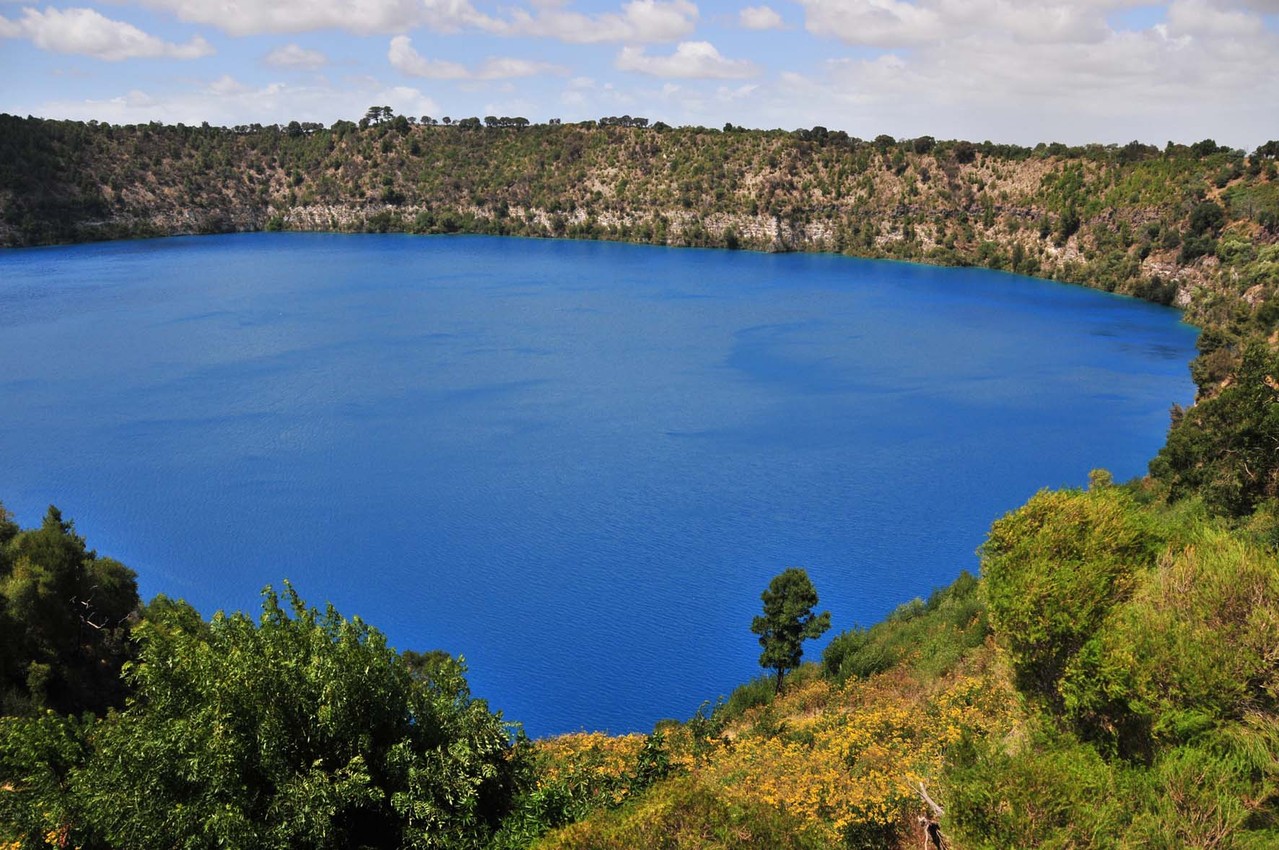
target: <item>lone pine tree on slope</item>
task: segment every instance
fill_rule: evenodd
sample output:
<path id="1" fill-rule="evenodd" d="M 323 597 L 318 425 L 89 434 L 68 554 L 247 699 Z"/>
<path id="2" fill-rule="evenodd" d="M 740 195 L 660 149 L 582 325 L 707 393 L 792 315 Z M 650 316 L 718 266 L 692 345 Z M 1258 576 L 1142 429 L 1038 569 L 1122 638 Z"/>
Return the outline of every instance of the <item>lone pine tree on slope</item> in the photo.
<path id="1" fill-rule="evenodd" d="M 759 636 L 759 642 L 763 649 L 760 659 L 760 666 L 776 671 L 776 691 L 781 693 L 785 673 L 798 667 L 802 656 L 802 640 L 819 638 L 830 626 L 830 612 L 814 614 L 812 608 L 818 604 L 817 593 L 805 570 L 798 568 L 789 568 L 773 578 L 768 587 L 761 595 L 764 611 L 763 616 L 757 616 L 752 620 L 751 631 Z"/>

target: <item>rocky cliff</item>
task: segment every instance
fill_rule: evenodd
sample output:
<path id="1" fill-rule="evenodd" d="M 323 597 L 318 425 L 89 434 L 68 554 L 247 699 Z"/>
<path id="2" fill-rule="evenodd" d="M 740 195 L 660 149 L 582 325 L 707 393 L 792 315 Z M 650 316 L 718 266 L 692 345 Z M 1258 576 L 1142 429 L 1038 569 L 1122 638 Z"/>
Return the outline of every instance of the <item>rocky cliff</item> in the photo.
<path id="1" fill-rule="evenodd" d="M 1200 324 L 1228 321 L 1239 308 L 1255 313 L 1279 302 L 1279 183 L 1271 144 L 1248 156 L 1205 141 L 1192 146 L 1013 146 L 880 138 L 868 142 L 818 128 L 796 131 L 540 124 L 528 127 L 424 126 L 400 119 L 362 128 L 341 121 L 331 129 L 227 128 L 148 125 L 121 127 L 1 116 L 0 121 L 0 244 L 11 246 L 111 238 L 271 229 L 347 231 L 466 232 L 605 239 L 774 251 L 826 251 L 945 264 L 975 265 L 1064 280 L 1180 306 Z"/>

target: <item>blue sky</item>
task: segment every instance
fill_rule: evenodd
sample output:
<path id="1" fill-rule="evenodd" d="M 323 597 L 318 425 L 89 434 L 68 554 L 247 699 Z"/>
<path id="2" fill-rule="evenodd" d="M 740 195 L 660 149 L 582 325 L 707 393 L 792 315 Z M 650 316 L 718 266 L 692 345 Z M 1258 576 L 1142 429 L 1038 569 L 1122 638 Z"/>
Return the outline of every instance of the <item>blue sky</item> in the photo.
<path id="1" fill-rule="evenodd" d="M 884 134 L 1014 142 L 1188 142 L 1208 137 L 1249 150 L 1279 134 L 1279 0 L 1181 0 L 1156 4 L 1118 0 L 750 0 L 741 3 L 658 0 L 115 0 L 104 2 L 51 3 L 0 1 L 0 112 L 115 122 L 268 123 L 359 118 L 369 105 L 391 105 L 398 113 L 444 117 L 503 115 L 570 121 L 631 113 L 670 123 L 792 128 L 819 124 L 866 138 Z"/>

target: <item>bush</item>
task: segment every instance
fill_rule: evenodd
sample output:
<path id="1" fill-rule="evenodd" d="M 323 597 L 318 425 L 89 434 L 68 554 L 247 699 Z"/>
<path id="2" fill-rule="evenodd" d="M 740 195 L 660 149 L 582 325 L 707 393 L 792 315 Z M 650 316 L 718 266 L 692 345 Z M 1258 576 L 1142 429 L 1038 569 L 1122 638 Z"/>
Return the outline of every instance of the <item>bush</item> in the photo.
<path id="1" fill-rule="evenodd" d="M 1161 541 L 1149 517 L 1140 511 L 1121 488 L 1108 487 L 1088 491 L 1041 491 L 1021 508 L 996 521 L 981 551 L 985 593 L 995 638 L 1008 650 L 1017 685 L 1024 692 L 1047 700 L 1051 706 L 1060 707 L 1059 681 L 1073 658 L 1098 629 L 1112 608 L 1130 595 L 1136 572 L 1152 564 Z"/>
<path id="2" fill-rule="evenodd" d="M 467 847 L 483 843 L 509 808 L 520 764 L 512 755 L 509 727 L 470 696 L 459 662 L 432 664 L 416 675 L 375 631 L 358 620 L 307 608 L 289 587 L 288 613 L 268 588 L 259 625 L 242 614 L 221 615 L 193 630 L 179 605 L 171 617 L 153 616 L 135 631 L 141 642 L 139 662 L 128 673 L 136 691 L 124 712 L 109 717 L 90 733 L 94 754 L 71 782 L 93 830 L 105 844 L 121 847 Z"/>
<path id="3" fill-rule="evenodd" d="M 1192 262 L 1200 257 L 1215 255 L 1217 247 L 1216 239 L 1207 235 L 1187 235 L 1181 243 L 1181 249 L 1178 256 L 1178 262 L 1183 265 Z"/>
<path id="4" fill-rule="evenodd" d="M 1259 820 L 1250 799 L 1255 799 L 1256 786 L 1237 760 L 1197 748 L 1181 748 L 1170 753 L 1155 766 L 1145 809 L 1135 818 L 1125 837 L 1127 846 L 1158 848 L 1227 848 L 1274 847 L 1279 834 L 1274 828 L 1253 833 L 1254 842 L 1246 835 Z"/>
<path id="5" fill-rule="evenodd" d="M 1223 530 L 1201 529 L 1193 543 L 1163 559 L 1158 569 L 1146 574 L 1132 597 L 1115 611 L 1106 626 L 1069 666 L 1061 686 L 1067 715 L 1078 730 L 1122 755 L 1150 756 L 1155 745 L 1166 746 L 1192 742 L 1213 729 L 1257 711 L 1272 712 L 1279 708 L 1279 670 L 1274 665 L 1275 647 L 1279 647 L 1279 577 L 1272 554 Z"/>
<path id="6" fill-rule="evenodd" d="M 822 660 L 824 673 L 829 678 L 842 682 L 851 677 L 866 678 L 891 668 L 896 661 L 879 641 L 873 641 L 869 630 L 856 627 L 836 636 L 824 651 Z"/>
<path id="7" fill-rule="evenodd" d="M 135 651 L 128 637 L 139 606 L 134 572 L 113 559 L 98 556 L 55 507 L 50 506 L 39 528 L 20 530 L 0 504 L 0 712 L 7 714 L 35 714 L 46 707 L 68 715 L 88 711 L 98 714 L 123 703 L 126 691 L 119 672 Z"/>
<path id="8" fill-rule="evenodd" d="M 63 846 L 93 846 L 91 836 L 85 832 L 79 801 L 69 788 L 72 771 L 83 764 L 87 756 L 86 732 L 89 723 L 47 712 L 37 717 L 0 717 L 0 846 L 12 850 L 48 847 L 52 835 Z"/>
<path id="9" fill-rule="evenodd" d="M 935 590 L 926 601 L 915 599 L 898 607 L 882 622 L 867 630 L 858 627 L 834 637 L 823 655 L 823 673 L 829 679 L 841 683 L 851 678 L 866 678 L 888 670 L 902 663 L 910 663 L 917 674 L 926 677 L 940 676 L 954 667 L 968 650 L 982 644 L 989 633 L 984 604 L 978 591 L 978 579 L 964 570 L 951 586 Z"/>
<path id="10" fill-rule="evenodd" d="M 1220 205 L 1213 201 L 1205 201 L 1198 204 L 1192 211 L 1189 218 L 1189 226 L 1191 235 L 1196 236 L 1210 235 L 1215 236 L 1219 234 L 1226 221 L 1225 211 Z"/>
<path id="11" fill-rule="evenodd" d="M 1261 341 L 1246 347 L 1232 382 L 1215 396 L 1192 407 L 1171 427 L 1167 442 L 1150 465 L 1151 474 L 1168 485 L 1173 499 L 1198 493 L 1215 512 L 1237 516 L 1247 515 L 1259 502 L 1279 496 L 1279 383 L 1279 353 Z"/>
<path id="12" fill-rule="evenodd" d="M 953 765 L 947 776 L 949 793 L 946 827 L 957 845 L 985 850 L 1020 850 L 1031 847 L 1114 847 L 1130 815 L 1123 775 L 1105 762 L 1089 746 L 1040 730 L 1016 752 L 1006 752 L 1000 743 L 963 741 L 955 753 Z"/>
<path id="13" fill-rule="evenodd" d="M 776 693 L 776 686 L 774 677 L 769 674 L 764 674 L 738 686 L 729 696 L 723 707 L 723 714 L 726 720 L 738 718 L 750 709 L 771 703 Z"/>

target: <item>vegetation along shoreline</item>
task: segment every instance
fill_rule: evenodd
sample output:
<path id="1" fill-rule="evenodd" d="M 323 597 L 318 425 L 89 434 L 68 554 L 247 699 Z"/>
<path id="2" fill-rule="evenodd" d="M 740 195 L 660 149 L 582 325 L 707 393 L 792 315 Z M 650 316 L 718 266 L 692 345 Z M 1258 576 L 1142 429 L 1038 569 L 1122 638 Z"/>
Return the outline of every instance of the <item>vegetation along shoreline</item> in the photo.
<path id="1" fill-rule="evenodd" d="M 906 848 L 944 840 L 949 848 L 1144 847 L 1254 848 L 1279 846 L 1279 142 L 1245 153 L 1215 145 L 1017 146 L 881 137 L 866 142 L 818 127 L 790 132 L 665 126 L 626 116 L 573 125 L 502 118 L 412 119 L 375 107 L 358 122 L 270 127 L 114 126 L 0 116 L 0 244 L 11 246 L 237 230 L 464 232 L 605 239 L 774 251 L 808 250 L 1001 269 L 1072 282 L 1179 307 L 1202 330 L 1191 372 L 1199 392 L 1192 408 L 1174 408 L 1167 441 L 1144 478 L 1120 484 L 1098 469 L 1086 489 L 1044 491 L 994 523 L 981 552 L 981 572 L 904 605 L 881 623 L 835 636 L 818 664 L 795 664 L 818 588 L 765 592 L 762 638 L 800 623 L 792 645 L 761 660 L 773 671 L 683 721 L 662 722 L 648 735 L 577 734 L 531 743 L 468 691 L 461 664 L 442 653 L 394 652 L 367 623 L 308 607 L 291 588 L 265 594 L 261 618 L 218 615 L 207 621 L 180 601 L 140 602 L 131 570 L 94 552 L 55 508 L 31 530 L 0 516 L 0 847 L 234 846 L 496 848 Z"/>

